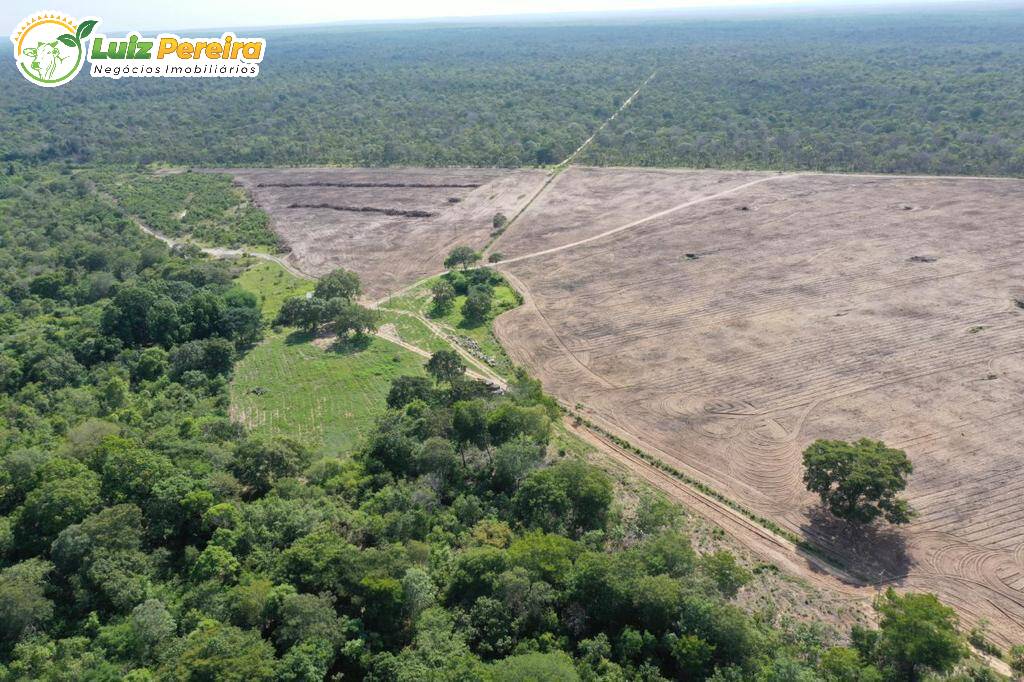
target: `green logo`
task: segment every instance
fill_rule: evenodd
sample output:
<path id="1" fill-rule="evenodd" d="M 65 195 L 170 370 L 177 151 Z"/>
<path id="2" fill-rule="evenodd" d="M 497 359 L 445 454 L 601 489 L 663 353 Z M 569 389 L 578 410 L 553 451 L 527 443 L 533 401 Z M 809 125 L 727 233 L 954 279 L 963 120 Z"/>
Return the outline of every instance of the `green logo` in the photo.
<path id="1" fill-rule="evenodd" d="M 97 24 L 98 19 L 87 19 L 79 21 L 62 13 L 49 11 L 35 14 L 25 19 L 11 36 L 14 47 L 14 54 L 19 70 L 27 80 L 43 87 L 55 87 L 70 81 L 80 71 L 85 60 L 85 50 L 83 42 Z"/>

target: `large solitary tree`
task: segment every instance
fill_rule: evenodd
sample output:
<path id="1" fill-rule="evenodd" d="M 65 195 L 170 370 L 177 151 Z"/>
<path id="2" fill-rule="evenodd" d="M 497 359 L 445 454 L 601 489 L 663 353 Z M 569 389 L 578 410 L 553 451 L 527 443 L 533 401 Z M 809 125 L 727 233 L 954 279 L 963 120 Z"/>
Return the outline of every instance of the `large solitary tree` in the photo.
<path id="1" fill-rule="evenodd" d="M 456 292 L 454 287 L 450 282 L 445 279 L 439 279 L 431 288 L 433 310 L 439 314 L 444 314 L 450 309 L 452 304 L 456 297 Z"/>
<path id="2" fill-rule="evenodd" d="M 461 312 L 465 321 L 472 325 L 478 325 L 483 323 L 490 311 L 493 298 L 492 289 L 486 285 L 475 285 L 470 287 L 466 300 L 463 304 Z"/>
<path id="3" fill-rule="evenodd" d="M 469 246 L 455 246 L 449 253 L 444 262 L 444 266 L 450 269 L 461 264 L 463 270 L 480 259 L 480 254 L 475 251 Z"/>
<path id="4" fill-rule="evenodd" d="M 805 471 L 803 479 L 808 490 L 819 495 L 823 505 L 834 515 L 845 520 L 867 524 L 882 516 L 891 523 L 900 524 L 908 522 L 914 513 L 907 502 L 896 496 L 907 486 L 907 477 L 914 469 L 904 451 L 887 447 L 884 443 L 864 438 L 854 443 L 836 440 L 816 440 L 803 453 Z"/>
<path id="5" fill-rule="evenodd" d="M 339 337 L 346 337 L 353 332 L 357 338 L 362 338 L 376 330 L 378 322 L 377 312 L 355 303 L 346 303 L 338 308 L 333 317 L 335 331 Z"/>
<path id="6" fill-rule="evenodd" d="M 348 301 L 355 299 L 361 292 L 361 281 L 356 273 L 342 268 L 338 268 L 321 278 L 317 283 L 314 293 L 315 298 L 326 300 L 338 298 Z"/>
<path id="7" fill-rule="evenodd" d="M 275 320 L 275 324 L 289 326 L 297 326 L 309 333 L 315 332 L 319 326 L 325 315 L 326 302 L 321 299 L 301 296 L 286 299 L 283 303 Z"/>

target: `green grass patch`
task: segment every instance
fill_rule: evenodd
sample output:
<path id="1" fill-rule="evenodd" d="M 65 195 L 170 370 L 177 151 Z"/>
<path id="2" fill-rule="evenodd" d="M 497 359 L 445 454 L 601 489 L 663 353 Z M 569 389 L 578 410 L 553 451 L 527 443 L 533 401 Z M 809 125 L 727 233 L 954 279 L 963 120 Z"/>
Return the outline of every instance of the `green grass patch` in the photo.
<path id="1" fill-rule="evenodd" d="M 435 316 L 428 311 L 428 316 L 450 329 L 459 339 L 459 344 L 482 360 L 500 374 L 507 376 L 511 373 L 513 366 L 511 361 L 493 333 L 493 320 L 499 315 L 518 306 L 521 302 L 518 295 L 507 283 L 494 287 L 492 305 L 489 313 L 483 321 L 473 324 L 466 320 L 461 312 L 466 296 L 457 296 L 449 311 L 443 315 Z"/>
<path id="2" fill-rule="evenodd" d="M 455 298 L 451 307 L 445 314 L 437 315 L 432 308 L 431 288 L 441 277 L 436 277 L 425 281 L 415 288 L 389 300 L 381 306 L 382 310 L 401 310 L 420 314 L 443 326 L 447 332 L 458 338 L 459 345 L 503 376 L 510 376 L 513 366 L 504 349 L 493 334 L 493 320 L 502 313 L 517 307 L 521 304 L 518 294 L 507 283 L 494 286 L 491 310 L 485 319 L 475 324 L 468 322 L 461 313 L 467 296 L 461 294 Z M 437 346 L 437 342 L 444 343 L 434 335 L 430 345 L 421 345 L 411 337 L 407 338 L 396 322 L 402 339 L 430 350 L 439 350 L 447 345 Z M 423 328 L 423 332 L 430 333 L 428 329 Z"/>
<path id="3" fill-rule="evenodd" d="M 236 280 L 238 286 L 256 295 L 260 303 L 264 318 L 270 320 L 275 318 L 284 301 L 288 298 L 303 296 L 315 288 L 315 282 L 296 277 L 276 263 L 257 259 L 250 259 L 252 263 Z"/>
<path id="4" fill-rule="evenodd" d="M 364 349 L 343 351 L 325 350 L 309 342 L 309 337 L 299 334 L 280 334 L 271 337 L 248 353 L 237 365 L 230 389 L 232 417 L 247 425 L 255 434 L 290 437 L 322 452 L 339 453 L 352 449 L 384 410 L 391 381 L 400 375 L 424 375 L 424 358 L 374 336 Z"/>
<path id="5" fill-rule="evenodd" d="M 595 447 L 570 431 L 560 419 L 553 423 L 550 445 L 556 452 L 563 452 L 567 455 L 582 457 L 597 451 Z"/>
<path id="6" fill-rule="evenodd" d="M 423 314 L 426 314 L 430 306 L 431 296 L 431 288 L 441 277 L 432 277 L 414 288 L 399 295 L 389 298 L 381 307 L 386 309 L 401 310 Z"/>
<path id="7" fill-rule="evenodd" d="M 379 311 L 381 324 L 393 324 L 401 340 L 431 352 L 450 349 L 451 345 L 430 330 L 422 321 L 409 315 L 399 313 L 383 309 Z"/>
<path id="8" fill-rule="evenodd" d="M 486 319 L 478 323 L 473 324 L 466 320 L 461 312 L 467 296 L 457 296 L 449 311 L 443 315 L 435 316 L 428 310 L 428 316 L 474 338 L 482 337 L 481 330 L 488 330 L 493 319 L 502 313 L 519 306 L 519 299 L 515 292 L 506 283 L 494 287 L 491 309 Z"/>

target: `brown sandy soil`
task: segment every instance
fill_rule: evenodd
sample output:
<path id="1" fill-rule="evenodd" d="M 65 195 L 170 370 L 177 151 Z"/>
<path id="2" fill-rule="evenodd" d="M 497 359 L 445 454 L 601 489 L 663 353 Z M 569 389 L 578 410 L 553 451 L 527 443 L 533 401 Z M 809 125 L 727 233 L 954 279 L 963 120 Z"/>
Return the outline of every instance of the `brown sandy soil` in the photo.
<path id="1" fill-rule="evenodd" d="M 776 175 L 771 173 L 728 171 L 706 171 L 577 167 L 573 166 L 561 173 L 507 232 L 496 241 L 491 250 L 510 258 L 576 242 L 683 203 L 713 195 L 758 178 Z"/>
<path id="2" fill-rule="evenodd" d="M 967 625 L 988 618 L 992 638 L 1003 645 L 1024 642 L 1024 431 L 1024 312 L 1013 300 L 1024 295 L 1024 181 L 800 175 L 775 178 L 644 223 L 602 239 L 502 266 L 527 297 L 525 305 L 498 318 L 495 330 L 513 358 L 541 378 L 546 388 L 570 405 L 580 403 L 592 419 L 833 553 L 849 571 L 874 584 L 933 591 L 960 610 Z M 906 494 L 921 516 L 906 529 L 855 531 L 829 520 L 802 486 L 800 453 L 814 438 L 853 438 L 874 437 L 906 450 L 916 467 Z M 649 202 L 618 213 L 625 224 L 659 210 Z M 558 242 L 557 236 L 525 248 L 538 251 Z M 640 171 L 635 182 L 647 185 L 648 172 Z M 512 231 L 529 226 L 525 215 Z M 571 205 L 560 224 L 570 224 Z"/>
<path id="3" fill-rule="evenodd" d="M 319 276 L 337 267 L 346 267 L 360 273 L 367 298 L 375 299 L 443 269 L 443 258 L 454 245 L 466 244 L 481 249 L 489 239 L 494 213 L 513 214 L 535 193 L 547 174 L 540 170 L 460 169 L 319 169 L 220 169 L 233 175 L 251 194 L 256 204 L 269 213 L 273 228 L 292 252 L 288 260 L 307 273 Z M 379 213 L 340 211 L 327 208 L 288 208 L 291 204 L 341 206 L 424 211 L 435 215 L 426 218 L 383 215 Z M 340 187 L 315 183 L 436 185 L 427 187 Z M 480 185 L 474 188 L 455 185 Z"/>

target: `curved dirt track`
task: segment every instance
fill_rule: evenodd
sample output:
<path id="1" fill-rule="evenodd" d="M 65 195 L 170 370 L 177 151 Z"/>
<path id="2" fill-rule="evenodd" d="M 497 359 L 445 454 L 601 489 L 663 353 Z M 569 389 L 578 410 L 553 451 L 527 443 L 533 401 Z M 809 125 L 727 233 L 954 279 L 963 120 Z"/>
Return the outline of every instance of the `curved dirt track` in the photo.
<path id="1" fill-rule="evenodd" d="M 793 176 L 789 175 L 769 175 L 744 182 L 721 191 L 691 199 L 628 223 L 593 235 L 578 239 L 572 242 L 501 260 L 500 265 L 506 265 L 555 253 L 607 238 L 614 235 L 705 202 L 712 201 L 733 194 L 762 183 Z"/>
<path id="2" fill-rule="evenodd" d="M 311 280 L 315 278 L 303 272 L 283 258 L 270 254 L 265 253 L 218 247 L 199 247 L 202 252 L 215 258 L 237 258 L 249 256 L 277 264 L 294 276 L 303 279 Z M 133 216 L 132 219 L 140 230 L 171 247 L 193 245 L 186 240 L 178 240 L 158 232 L 149 227 Z"/>
<path id="3" fill-rule="evenodd" d="M 498 265 L 528 299 L 526 305 L 499 318 L 495 330 L 515 361 L 527 367 L 568 406 L 581 402 L 588 417 L 829 551 L 873 584 L 933 591 L 958 608 L 969 625 L 987 618 L 992 638 L 1003 644 L 1024 642 L 1024 479 L 1018 462 L 1024 443 L 1015 425 L 1024 409 L 1024 313 L 1012 300 L 1024 292 L 1023 238 L 1014 221 L 1024 208 L 1024 183 L 1012 180 L 801 174 L 762 178 L 705 198 L 697 198 L 580 239 L 516 256 Z M 907 450 L 917 467 L 907 494 L 922 516 L 908 528 L 855 533 L 822 515 L 802 486 L 799 453 L 813 438 L 872 436 Z"/>

